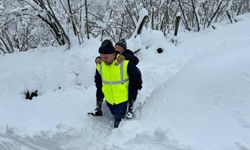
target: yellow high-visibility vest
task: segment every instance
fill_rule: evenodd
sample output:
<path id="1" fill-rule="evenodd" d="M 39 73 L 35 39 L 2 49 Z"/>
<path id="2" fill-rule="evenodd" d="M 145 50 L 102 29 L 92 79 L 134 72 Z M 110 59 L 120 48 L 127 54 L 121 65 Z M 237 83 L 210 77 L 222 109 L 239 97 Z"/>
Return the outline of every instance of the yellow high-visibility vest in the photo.
<path id="1" fill-rule="evenodd" d="M 96 66 L 96 68 L 101 76 L 102 80 L 102 91 L 106 100 L 109 104 L 114 105 L 119 104 L 128 100 L 128 93 L 129 77 L 127 73 L 128 61 L 126 60 L 122 61 L 124 62 L 118 65 L 115 65 L 116 59 L 111 65 L 107 65 L 103 62 L 102 62 Z"/>

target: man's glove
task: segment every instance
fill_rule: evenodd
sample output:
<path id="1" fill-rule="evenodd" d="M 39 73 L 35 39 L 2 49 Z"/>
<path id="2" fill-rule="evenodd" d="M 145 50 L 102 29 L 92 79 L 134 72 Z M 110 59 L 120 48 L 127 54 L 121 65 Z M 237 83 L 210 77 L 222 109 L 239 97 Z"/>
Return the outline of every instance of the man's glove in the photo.
<path id="1" fill-rule="evenodd" d="M 97 58 L 96 56 L 95 63 L 97 64 L 101 64 L 101 59 L 99 55 Z"/>
<path id="2" fill-rule="evenodd" d="M 121 55 L 119 55 L 117 59 L 117 63 L 116 61 L 115 65 L 119 65 L 120 64 L 125 60 L 125 56 Z"/>
<path id="3" fill-rule="evenodd" d="M 95 116 L 102 116 L 103 114 L 102 115 L 102 110 L 98 108 L 96 108 L 94 112 L 88 112 L 88 115 Z"/>
<path id="4" fill-rule="evenodd" d="M 96 108 L 94 112 L 94 116 L 102 116 L 103 114 L 102 115 L 102 110 L 98 108 Z"/>

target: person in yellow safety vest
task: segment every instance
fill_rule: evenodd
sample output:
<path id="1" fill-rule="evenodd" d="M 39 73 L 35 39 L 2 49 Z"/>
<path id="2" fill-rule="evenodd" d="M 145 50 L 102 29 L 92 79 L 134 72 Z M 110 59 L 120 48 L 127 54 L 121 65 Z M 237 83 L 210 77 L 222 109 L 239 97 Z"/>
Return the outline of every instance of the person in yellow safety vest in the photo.
<path id="1" fill-rule="evenodd" d="M 119 64 L 123 62 L 125 60 L 127 60 L 135 65 L 137 65 L 139 62 L 139 60 L 134 54 L 131 50 L 127 49 L 127 44 L 125 39 L 120 39 L 115 45 L 115 52 L 117 56 L 117 62 L 115 63 Z M 125 117 L 128 119 L 134 118 L 133 117 L 134 115 L 133 110 L 133 106 L 137 96 L 138 90 L 135 89 L 132 83 L 130 83 L 129 86 L 129 100 L 128 109 Z M 103 47 L 108 44 L 111 45 L 112 45 L 112 42 L 109 40 L 107 39 L 102 42 L 101 47 Z M 96 64 L 100 64 L 101 62 L 101 57 L 99 56 L 97 56 L 95 60 Z"/>
<path id="2" fill-rule="evenodd" d="M 137 91 L 142 88 L 142 82 L 141 73 L 139 69 L 132 63 L 130 63 L 127 59 L 120 63 L 117 63 L 117 58 L 120 57 L 115 54 L 115 49 L 111 41 L 108 42 L 105 40 L 107 43 L 99 47 L 99 51 L 101 60 L 101 63 L 96 65 L 95 82 L 97 90 L 96 93 L 96 98 L 97 106 L 95 110 L 94 116 L 102 116 L 102 105 L 103 99 L 105 96 L 106 103 L 111 112 L 114 117 L 114 128 L 118 127 L 120 122 L 125 115 L 127 110 L 129 98 L 135 100 L 137 96 Z M 129 89 L 130 86 L 130 91 Z"/>

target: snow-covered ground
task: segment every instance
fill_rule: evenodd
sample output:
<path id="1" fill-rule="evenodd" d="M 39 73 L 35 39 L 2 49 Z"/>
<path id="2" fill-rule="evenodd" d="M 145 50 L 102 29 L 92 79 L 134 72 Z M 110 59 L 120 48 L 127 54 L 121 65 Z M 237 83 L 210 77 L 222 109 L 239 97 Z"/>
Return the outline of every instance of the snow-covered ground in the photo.
<path id="1" fill-rule="evenodd" d="M 98 53 L 97 49 L 101 45 L 97 38 L 86 41 L 83 45 L 74 47 L 70 50 L 64 50 L 64 47 L 58 48 L 51 47 L 32 50 L 28 52 L 5 55 L 0 57 L 0 150 L 122 150 L 166 150 L 250 150 L 250 34 L 249 30 L 250 20 L 250 14 L 239 17 L 241 21 L 233 24 L 216 25 L 216 30 L 208 30 L 197 33 L 180 33 L 177 47 L 170 43 L 160 32 L 152 31 L 146 31 L 140 37 L 128 40 L 128 47 L 135 50 L 141 47 L 141 51 L 137 55 L 140 59 L 138 66 L 142 72 L 144 82 L 136 103 L 136 117 L 132 120 L 126 120 L 122 122 L 118 129 L 113 129 L 113 119 L 104 104 L 104 116 L 96 118 L 90 117 L 86 115 L 88 111 L 92 111 L 95 107 L 95 90 L 94 81 L 95 65 L 94 60 Z M 25 99 L 24 93 L 28 90 L 38 90 L 39 96 L 30 101 Z M 164 51 L 161 55 L 155 51 L 159 47 L 163 47 Z"/>

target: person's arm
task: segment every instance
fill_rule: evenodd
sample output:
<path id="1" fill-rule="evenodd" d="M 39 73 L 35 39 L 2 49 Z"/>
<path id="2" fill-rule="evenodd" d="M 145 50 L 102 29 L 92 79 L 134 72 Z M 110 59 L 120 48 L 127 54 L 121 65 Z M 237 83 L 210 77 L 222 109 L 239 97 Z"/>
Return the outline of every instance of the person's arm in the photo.
<path id="1" fill-rule="evenodd" d="M 128 49 L 126 50 L 121 54 L 125 57 L 125 59 L 130 61 L 131 62 L 135 65 L 137 65 L 139 62 L 139 60 L 134 54 L 131 50 Z"/>
<path id="2" fill-rule="evenodd" d="M 96 65 L 97 64 L 100 64 L 101 62 L 101 57 L 99 56 L 97 56 L 95 60 Z"/>
<path id="3" fill-rule="evenodd" d="M 95 81 L 94 79 L 96 87 L 97 88 L 96 93 L 97 106 L 100 106 L 102 103 L 104 96 L 103 92 L 102 91 L 102 81 L 101 76 L 97 70 L 96 69 L 95 77 Z"/>

